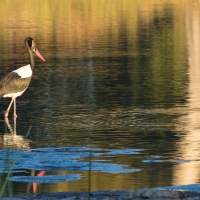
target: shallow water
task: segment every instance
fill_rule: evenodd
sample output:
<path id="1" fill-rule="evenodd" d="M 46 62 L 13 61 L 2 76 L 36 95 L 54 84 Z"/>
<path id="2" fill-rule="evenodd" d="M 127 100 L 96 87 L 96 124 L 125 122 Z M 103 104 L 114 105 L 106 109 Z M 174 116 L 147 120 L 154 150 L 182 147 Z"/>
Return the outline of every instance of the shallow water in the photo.
<path id="1" fill-rule="evenodd" d="M 129 169 L 139 169 L 128 173 L 119 171 L 114 174 L 96 169 L 92 169 L 91 173 L 85 169 L 71 171 L 67 170 L 47 171 L 46 176 L 53 175 L 80 174 L 81 179 L 54 183 L 46 183 L 38 185 L 38 192 L 78 191 L 99 190 L 132 190 L 142 187 L 152 187 L 195 183 L 199 183 L 199 135 L 200 125 L 199 121 L 200 111 L 199 79 L 200 69 L 199 63 L 200 43 L 199 33 L 200 23 L 200 7 L 198 2 L 194 3 L 190 1 L 152 1 L 148 2 L 138 1 L 134 3 L 129 0 L 120 0 L 110 3 L 106 1 L 69 1 L 59 2 L 35 0 L 33 4 L 14 1 L 10 2 L 3 0 L 0 4 L 0 25 L 1 29 L 0 44 L 0 77 L 28 62 L 27 54 L 23 42 L 28 35 L 33 37 L 46 62 L 41 61 L 35 57 L 36 64 L 31 84 L 25 93 L 17 99 L 17 114 L 16 131 L 19 138 L 16 143 L 15 148 L 19 147 L 21 143 L 25 143 L 27 149 L 49 148 L 55 152 L 59 148 L 81 148 L 84 153 L 84 148 L 89 148 L 90 153 L 93 148 L 105 152 L 118 149 L 123 152 L 112 155 L 99 155 L 93 160 L 100 160 L 100 167 L 105 162 L 110 164 L 125 165 Z M 14 193 L 23 193 L 27 191 L 27 183 L 14 182 Z M 7 137 L 3 114 L 0 123 L 2 149 Z M 0 99 L 0 106 L 1 112 L 5 111 L 9 103 L 9 99 Z M 126 153 L 127 148 L 132 150 L 137 149 L 140 153 Z M 31 125 L 32 129 L 27 139 L 23 139 Z M 90 155 L 80 159 L 91 163 Z M 11 126 L 13 126 L 12 111 L 9 116 Z M 46 165 L 52 165 L 50 157 Z M 36 172 L 42 170 L 35 167 Z M 73 154 L 77 153 L 76 149 Z"/>

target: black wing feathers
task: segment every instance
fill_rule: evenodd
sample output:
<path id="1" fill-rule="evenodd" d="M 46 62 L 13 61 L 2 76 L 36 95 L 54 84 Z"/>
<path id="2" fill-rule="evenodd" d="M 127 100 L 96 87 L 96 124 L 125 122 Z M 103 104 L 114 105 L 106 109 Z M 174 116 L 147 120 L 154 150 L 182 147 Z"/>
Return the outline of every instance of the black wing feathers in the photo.
<path id="1" fill-rule="evenodd" d="M 30 82 L 31 78 L 32 77 L 26 78 L 21 78 L 17 73 L 13 72 L 12 72 L 4 76 L 0 81 L 0 98 L 6 94 L 14 93 L 19 92 L 25 90 L 28 86 Z"/>

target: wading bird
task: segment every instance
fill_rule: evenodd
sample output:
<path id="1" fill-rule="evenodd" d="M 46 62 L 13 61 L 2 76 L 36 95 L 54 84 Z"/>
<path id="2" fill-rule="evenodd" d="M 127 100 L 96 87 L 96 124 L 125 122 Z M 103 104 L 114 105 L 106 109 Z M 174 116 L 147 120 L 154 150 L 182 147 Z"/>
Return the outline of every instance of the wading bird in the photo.
<path id="1" fill-rule="evenodd" d="M 36 47 L 34 40 L 30 37 L 27 37 L 24 42 L 28 52 L 30 61 L 30 64 L 21 67 L 11 72 L 3 77 L 0 81 L 0 98 L 2 97 L 6 98 L 7 97 L 13 98 L 12 99 L 5 113 L 5 119 L 8 117 L 9 111 L 14 101 L 14 115 L 15 119 L 17 117 L 16 110 L 16 98 L 21 95 L 22 95 L 29 85 L 30 82 L 32 77 L 34 66 L 34 61 L 33 52 L 35 52 L 38 57 L 42 60 L 45 61 L 45 60 Z"/>

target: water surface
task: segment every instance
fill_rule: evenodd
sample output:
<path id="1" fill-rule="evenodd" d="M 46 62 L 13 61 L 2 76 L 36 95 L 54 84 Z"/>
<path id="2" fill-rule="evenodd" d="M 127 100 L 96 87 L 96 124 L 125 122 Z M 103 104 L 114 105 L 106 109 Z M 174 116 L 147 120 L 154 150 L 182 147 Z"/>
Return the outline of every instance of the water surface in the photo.
<path id="1" fill-rule="evenodd" d="M 78 180 L 59 183 L 48 183 L 39 185 L 39 192 L 78 191 L 99 190 L 132 190 L 144 187 L 152 187 L 195 183 L 199 183 L 199 134 L 200 126 L 199 122 L 200 110 L 199 80 L 200 68 L 199 63 L 200 43 L 199 32 L 200 24 L 199 17 L 200 13 L 198 1 L 195 5 L 190 1 L 141 1 L 119 0 L 114 2 L 100 1 L 62 1 L 55 4 L 54 1 L 44 1 L 24 2 L 2 0 L 0 4 L 0 25 L 1 29 L 0 42 L 1 62 L 0 77 L 28 62 L 28 57 L 23 41 L 28 36 L 33 37 L 46 62 L 41 61 L 35 57 L 36 64 L 31 84 L 25 93 L 17 99 L 17 112 L 18 116 L 16 127 L 17 135 L 25 136 L 29 127 L 33 126 L 28 138 L 28 149 L 48 148 L 63 148 L 67 147 L 94 148 L 102 151 L 134 149 L 142 151 L 138 154 L 117 153 L 113 155 L 94 158 L 114 164 L 125 165 L 130 169 L 134 168 L 140 171 L 113 174 L 92 169 L 91 175 L 86 169 L 77 173 L 85 177 Z M 27 191 L 27 183 L 14 183 L 15 193 L 23 193 Z M 46 175 L 77 174 L 76 170 L 71 173 L 68 169 L 55 172 L 47 172 Z M 9 99 L 0 99 L 0 106 L 1 112 L 5 111 L 9 103 Z M 4 119 L 2 114 L 0 128 L 0 133 L 5 134 Z M 9 114 L 10 122 L 12 126 L 12 113 Z M 6 139 L 2 136 L 1 143 Z M 89 158 L 84 158 L 87 162 Z"/>

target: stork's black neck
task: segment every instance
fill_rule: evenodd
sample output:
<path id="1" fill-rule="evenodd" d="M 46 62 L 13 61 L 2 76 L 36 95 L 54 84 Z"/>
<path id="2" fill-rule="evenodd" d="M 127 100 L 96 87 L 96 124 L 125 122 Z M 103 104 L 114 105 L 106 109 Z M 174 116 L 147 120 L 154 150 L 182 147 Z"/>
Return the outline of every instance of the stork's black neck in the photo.
<path id="1" fill-rule="evenodd" d="M 27 40 L 25 40 L 25 45 L 27 49 L 29 56 L 29 60 L 31 67 L 32 71 L 34 68 L 34 58 L 33 53 L 31 49 Z"/>

